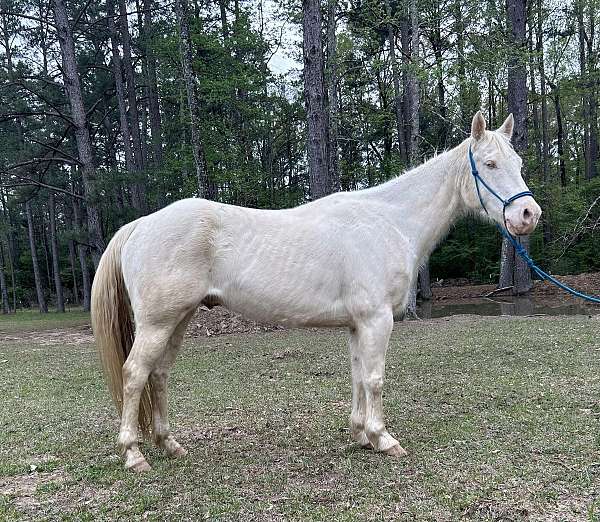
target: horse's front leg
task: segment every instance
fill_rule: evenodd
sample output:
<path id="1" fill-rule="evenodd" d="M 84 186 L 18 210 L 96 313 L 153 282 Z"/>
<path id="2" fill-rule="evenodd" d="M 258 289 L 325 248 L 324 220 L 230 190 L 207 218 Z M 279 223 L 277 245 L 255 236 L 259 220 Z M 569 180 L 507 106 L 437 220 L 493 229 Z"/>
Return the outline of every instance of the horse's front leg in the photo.
<path id="1" fill-rule="evenodd" d="M 357 322 L 355 331 L 356 339 L 355 351 L 352 355 L 353 361 L 353 375 L 356 364 L 356 372 L 360 372 L 361 383 L 364 396 L 359 393 L 356 400 L 358 405 L 357 414 L 364 412 L 364 434 L 375 450 L 383 452 L 391 456 L 405 456 L 406 452 L 395 438 L 390 435 L 385 427 L 382 402 L 382 395 L 384 380 L 385 358 L 390 335 L 393 327 L 393 311 L 385 309 L 377 312 Z M 362 398 L 365 405 L 360 404 Z"/>

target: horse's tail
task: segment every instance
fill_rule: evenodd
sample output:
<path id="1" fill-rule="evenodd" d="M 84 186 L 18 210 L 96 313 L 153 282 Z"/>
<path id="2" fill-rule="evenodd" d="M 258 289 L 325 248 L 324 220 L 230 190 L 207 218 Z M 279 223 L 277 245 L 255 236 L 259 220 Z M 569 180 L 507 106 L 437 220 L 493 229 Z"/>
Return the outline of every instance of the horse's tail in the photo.
<path id="1" fill-rule="evenodd" d="M 91 297 L 91 311 L 92 327 L 96 340 L 99 357 L 104 370 L 109 390 L 119 413 L 122 414 L 123 402 L 123 384 L 122 369 L 132 347 L 134 339 L 134 325 L 131 308 L 122 272 L 121 252 L 124 245 L 137 225 L 137 221 L 122 227 L 111 240 L 99 263 L 92 286 Z M 150 396 L 150 384 L 147 384 L 141 398 L 139 412 L 139 425 L 144 433 L 148 434 L 152 419 L 152 410 Z"/>

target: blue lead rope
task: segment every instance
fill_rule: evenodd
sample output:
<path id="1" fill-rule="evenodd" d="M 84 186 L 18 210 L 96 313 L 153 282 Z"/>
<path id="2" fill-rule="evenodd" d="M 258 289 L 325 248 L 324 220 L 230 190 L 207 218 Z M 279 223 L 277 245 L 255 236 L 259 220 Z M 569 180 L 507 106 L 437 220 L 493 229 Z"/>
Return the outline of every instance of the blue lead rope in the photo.
<path id="1" fill-rule="evenodd" d="M 469 158 L 472 174 L 474 178 L 478 196 L 482 207 L 487 214 L 489 214 L 482 198 L 479 184 L 481 183 L 490 193 L 502 203 L 503 207 L 503 212 L 504 228 L 497 223 L 495 223 L 502 236 L 506 238 L 514 248 L 516 252 L 526 263 L 542 280 L 546 280 L 550 282 L 574 296 L 587 300 L 591 302 L 600 304 L 600 297 L 588 295 L 573 289 L 555 278 L 537 266 L 533 260 L 517 239 L 513 235 L 509 233 L 506 224 L 505 212 L 507 207 L 516 200 L 522 197 L 534 195 L 531 191 L 524 191 L 514 195 L 506 200 L 496 193 L 481 177 L 476 167 L 471 148 L 469 146 Z"/>

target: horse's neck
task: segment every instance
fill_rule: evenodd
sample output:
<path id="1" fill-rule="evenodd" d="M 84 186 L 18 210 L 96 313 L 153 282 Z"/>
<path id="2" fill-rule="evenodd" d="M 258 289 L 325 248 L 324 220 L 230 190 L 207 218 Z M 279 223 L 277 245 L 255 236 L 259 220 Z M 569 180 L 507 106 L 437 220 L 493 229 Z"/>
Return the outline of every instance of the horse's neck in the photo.
<path id="1" fill-rule="evenodd" d="M 381 186 L 375 191 L 374 196 L 386 201 L 390 206 L 391 218 L 402 233 L 407 237 L 419 261 L 429 255 L 436 245 L 446 234 L 454 222 L 464 211 L 460 188 L 464 180 L 465 163 L 461 156 L 464 148 L 460 146 L 435 157 L 418 167 Z"/>

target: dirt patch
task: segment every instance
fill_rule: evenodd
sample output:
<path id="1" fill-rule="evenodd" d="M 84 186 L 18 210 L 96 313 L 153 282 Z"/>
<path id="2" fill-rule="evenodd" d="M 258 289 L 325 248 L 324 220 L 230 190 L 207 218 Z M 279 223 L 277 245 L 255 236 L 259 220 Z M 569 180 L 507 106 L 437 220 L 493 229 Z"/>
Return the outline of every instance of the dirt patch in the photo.
<path id="1" fill-rule="evenodd" d="M 90 324 L 82 326 L 48 330 L 28 332 L 15 332 L 8 334 L 0 334 L 0 342 L 12 343 L 20 343 L 26 341 L 38 345 L 45 346 L 65 344 L 74 345 L 86 344 L 94 341 L 92 330 Z"/>
<path id="2" fill-rule="evenodd" d="M 458 279 L 439 282 L 432 285 L 433 301 L 472 299 L 479 298 L 493 291 L 498 287 L 494 284 L 478 285 L 469 284 L 468 280 L 464 279 Z M 577 290 L 592 295 L 600 295 L 600 272 L 563 276 L 557 276 L 557 279 Z M 534 281 L 533 289 L 530 295 L 534 297 L 539 297 L 566 302 L 580 301 L 563 290 L 546 281 Z M 510 291 L 498 295 L 506 295 L 510 296 Z"/>
<path id="3" fill-rule="evenodd" d="M 53 485 L 57 487 L 65 483 L 68 477 L 62 470 L 55 470 L 51 472 L 36 472 L 37 465 L 31 464 L 30 469 L 32 470 L 29 474 L 0 478 L 0 495 L 10 498 L 16 507 L 21 510 L 28 512 L 35 511 L 41 504 L 41 500 L 37 498 L 38 488 L 45 486 Z"/>
<path id="4" fill-rule="evenodd" d="M 272 331 L 284 328 L 276 325 L 265 325 L 246 319 L 239 314 L 231 312 L 223 307 L 218 306 L 210 309 L 202 305 L 197 311 L 190 323 L 187 330 L 187 336 L 192 337 L 205 337 L 216 336 L 225 334 L 256 333 Z"/>

